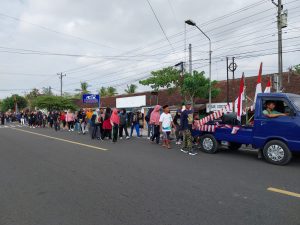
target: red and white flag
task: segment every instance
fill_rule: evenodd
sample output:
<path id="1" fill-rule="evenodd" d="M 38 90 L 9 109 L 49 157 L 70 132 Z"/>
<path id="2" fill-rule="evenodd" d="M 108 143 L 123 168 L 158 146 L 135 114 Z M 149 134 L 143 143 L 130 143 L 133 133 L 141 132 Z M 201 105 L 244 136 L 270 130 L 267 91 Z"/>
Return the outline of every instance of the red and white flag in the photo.
<path id="1" fill-rule="evenodd" d="M 237 104 L 237 118 L 240 122 L 241 121 L 241 117 L 243 112 L 243 105 L 244 89 L 244 74 L 243 74 L 241 79 L 239 93 Z"/>
<path id="2" fill-rule="evenodd" d="M 258 94 L 261 93 L 262 93 L 261 77 L 262 75 L 262 64 L 263 66 L 262 62 L 261 62 L 259 70 L 258 77 L 257 81 L 255 94 L 254 99 L 253 109 L 255 109 L 255 105 L 257 97 Z"/>
<path id="3" fill-rule="evenodd" d="M 236 134 L 240 128 L 241 127 L 235 126 L 232 128 L 232 130 L 231 134 Z"/>
<path id="4" fill-rule="evenodd" d="M 266 87 L 264 91 L 264 93 L 271 93 L 271 78 L 270 76 Z"/>

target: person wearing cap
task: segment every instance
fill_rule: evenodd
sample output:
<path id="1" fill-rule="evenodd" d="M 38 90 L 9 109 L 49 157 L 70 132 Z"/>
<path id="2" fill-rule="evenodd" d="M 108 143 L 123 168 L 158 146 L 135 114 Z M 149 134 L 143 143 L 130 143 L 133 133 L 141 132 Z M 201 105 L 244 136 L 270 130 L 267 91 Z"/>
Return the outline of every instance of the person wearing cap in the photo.
<path id="1" fill-rule="evenodd" d="M 192 133 L 193 115 L 192 105 L 191 102 L 187 102 L 186 105 L 186 109 L 183 111 L 182 111 L 180 119 L 180 130 L 182 131 L 183 135 L 183 142 L 181 150 L 183 152 L 193 156 L 198 154 L 193 150 L 193 145 L 192 140 L 193 142 Z"/>

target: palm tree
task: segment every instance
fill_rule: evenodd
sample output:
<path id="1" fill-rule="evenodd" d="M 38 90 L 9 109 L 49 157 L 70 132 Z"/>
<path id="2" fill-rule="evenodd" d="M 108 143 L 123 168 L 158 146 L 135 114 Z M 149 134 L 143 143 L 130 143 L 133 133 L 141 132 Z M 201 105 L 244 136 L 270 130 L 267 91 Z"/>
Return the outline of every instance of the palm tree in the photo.
<path id="1" fill-rule="evenodd" d="M 127 89 L 123 90 L 128 94 L 132 94 L 136 93 L 137 87 L 137 85 L 133 84 L 129 85 L 127 85 Z"/>
<path id="2" fill-rule="evenodd" d="M 109 97 L 114 96 L 118 94 L 116 88 L 112 87 L 107 87 L 107 96 L 111 96 Z"/>
<path id="3" fill-rule="evenodd" d="M 90 91 L 88 91 L 88 87 L 91 86 L 86 82 L 80 82 L 80 89 L 77 89 L 74 91 L 78 91 L 82 94 L 81 95 L 90 93 Z"/>
<path id="4" fill-rule="evenodd" d="M 105 87 L 101 87 L 99 91 L 100 96 L 103 97 L 107 96 L 107 89 Z"/>
<path id="5" fill-rule="evenodd" d="M 101 87 L 99 91 L 100 96 L 103 97 L 110 97 L 114 96 L 118 94 L 116 88 L 112 87 L 106 87 L 108 88 L 102 87 Z"/>

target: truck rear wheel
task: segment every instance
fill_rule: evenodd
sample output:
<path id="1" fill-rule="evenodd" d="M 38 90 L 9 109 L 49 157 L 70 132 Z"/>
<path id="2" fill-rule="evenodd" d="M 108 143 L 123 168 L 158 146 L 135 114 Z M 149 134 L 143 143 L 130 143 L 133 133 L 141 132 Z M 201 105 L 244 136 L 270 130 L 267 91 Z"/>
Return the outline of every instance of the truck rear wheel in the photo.
<path id="1" fill-rule="evenodd" d="M 264 148 L 263 151 L 264 156 L 267 161 L 273 164 L 280 165 L 286 165 L 290 161 L 292 157 L 292 153 L 290 151 L 288 147 L 284 142 L 277 140 L 272 140 L 267 143 Z"/>
<path id="2" fill-rule="evenodd" d="M 214 136 L 210 134 L 206 134 L 201 137 L 200 142 L 201 149 L 203 152 L 212 154 L 217 152 L 218 148 L 218 143 Z"/>

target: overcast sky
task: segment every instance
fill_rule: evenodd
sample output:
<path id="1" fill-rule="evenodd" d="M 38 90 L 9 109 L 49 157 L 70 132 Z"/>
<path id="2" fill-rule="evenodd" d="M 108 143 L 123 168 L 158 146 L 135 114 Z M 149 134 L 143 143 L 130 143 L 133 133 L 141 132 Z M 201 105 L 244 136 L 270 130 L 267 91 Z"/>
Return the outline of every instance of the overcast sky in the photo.
<path id="1" fill-rule="evenodd" d="M 212 62 L 212 78 L 218 80 L 226 79 L 226 56 L 236 56 L 238 67 L 235 75 L 239 78 L 244 71 L 246 76 L 256 76 L 260 61 L 264 62 L 263 73 L 277 73 L 277 50 L 276 7 L 268 0 L 261 1 L 257 0 L 250 1 L 242 0 L 205 1 L 199 0 L 149 0 L 170 42 L 168 42 L 153 14 L 147 0 L 108 0 L 0 0 L 0 98 L 16 93 L 23 94 L 33 88 L 52 86 L 54 93 L 59 94 L 60 85 L 57 73 L 64 72 L 67 76 L 63 78 L 64 91 L 72 93 L 80 86 L 80 81 L 86 81 L 91 85 L 90 89 L 93 93 L 102 86 L 115 86 L 119 93 L 123 92 L 127 85 L 149 76 L 151 71 L 175 64 L 188 58 L 184 47 L 190 43 L 193 47 L 193 69 L 204 71 L 208 74 L 208 41 L 199 31 L 192 27 L 185 27 L 184 23 L 185 19 L 192 19 L 211 37 L 213 55 Z M 284 29 L 283 39 L 284 61 L 284 71 L 290 66 L 300 64 L 300 0 L 283 0 L 284 9 L 288 9 L 288 27 Z M 140 92 L 146 87 L 139 87 Z"/>

